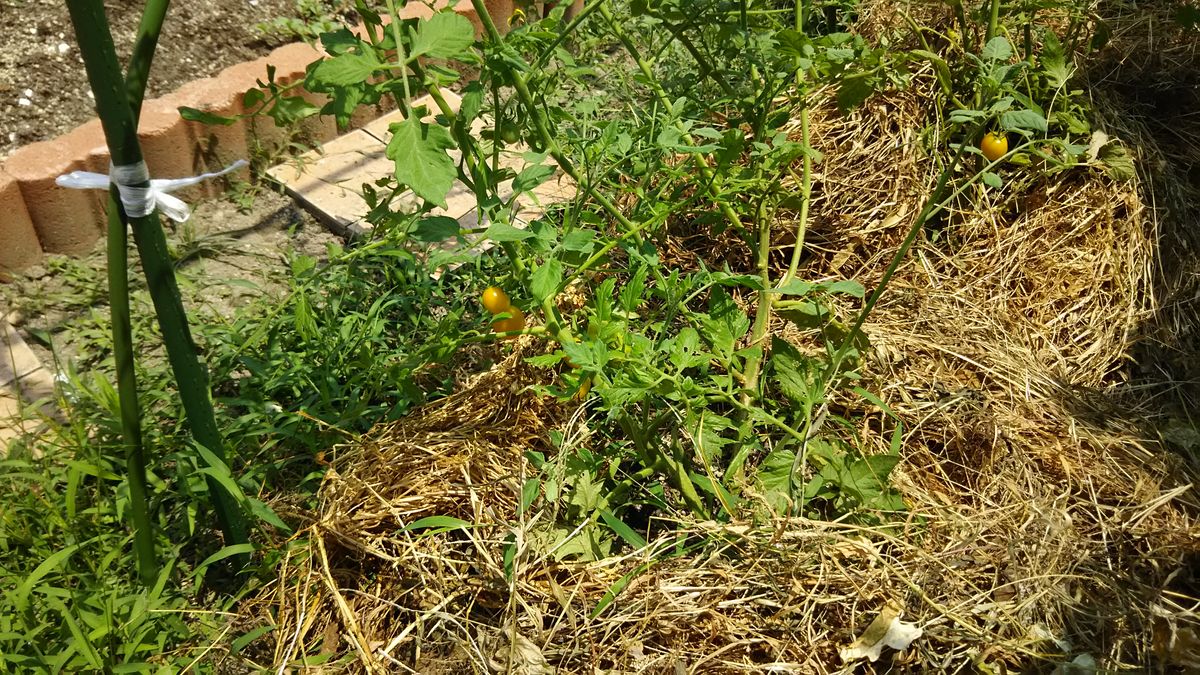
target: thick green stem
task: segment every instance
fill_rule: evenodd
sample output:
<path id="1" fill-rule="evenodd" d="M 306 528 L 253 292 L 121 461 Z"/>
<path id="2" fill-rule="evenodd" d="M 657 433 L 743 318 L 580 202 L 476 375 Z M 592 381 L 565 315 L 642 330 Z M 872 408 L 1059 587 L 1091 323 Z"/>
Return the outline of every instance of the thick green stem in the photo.
<path id="1" fill-rule="evenodd" d="M 990 0 L 990 10 L 985 43 L 989 42 L 997 35 L 999 27 L 999 18 L 1000 0 Z"/>
<path id="2" fill-rule="evenodd" d="M 807 219 L 809 198 L 811 194 L 811 157 L 809 151 L 809 136 L 808 111 L 806 105 L 801 109 L 803 145 L 802 207 L 792 257 L 788 270 L 778 287 L 786 286 L 795 275 L 803 248 Z M 770 271 L 770 259 L 773 212 L 767 208 L 764 200 L 760 204 L 756 214 L 758 226 L 756 259 L 757 267 L 763 289 L 773 288 Z M 762 346 L 768 330 L 772 313 L 773 299 L 768 290 L 764 290 L 758 294 L 755 320 L 751 331 L 750 346 Z M 743 404 L 756 399 L 760 374 L 764 357 L 761 353 L 747 357 L 744 373 Z M 794 26 L 796 31 L 803 33 L 804 1 L 798 1 L 795 7 Z M 797 85 L 802 87 L 803 75 L 798 56 L 795 62 Z"/>
<path id="3" fill-rule="evenodd" d="M 152 586 L 159 572 L 152 525 L 148 511 L 148 491 L 146 483 L 146 456 L 142 437 L 140 404 L 138 400 L 131 326 L 128 268 L 127 225 L 120 210 L 118 191 L 113 187 L 110 191 L 107 209 L 107 250 L 109 293 L 114 354 L 123 441 L 126 457 L 126 472 L 130 495 L 130 516 L 133 527 L 135 555 L 140 579 L 145 586 Z M 128 99 L 134 118 L 139 115 L 149 71 L 160 32 L 170 0 L 150 0 L 144 10 L 125 80 Z"/>
<path id="4" fill-rule="evenodd" d="M 198 359 L 176 281 L 164 234 L 157 215 L 153 214 L 129 218 L 171 365 L 179 386 L 181 399 L 194 439 L 224 462 L 224 446 L 215 420 L 206 371 Z M 101 0 L 68 0 L 67 5 L 77 37 L 113 163 L 117 166 L 137 165 L 143 160 L 136 132 L 136 122 L 119 65 Z M 247 542 L 246 522 L 234 498 L 215 480 L 210 478 L 208 484 L 216 513 L 228 545 Z M 236 559 L 240 566 L 249 561 L 244 554 Z"/>
<path id="5" fill-rule="evenodd" d="M 772 306 L 770 290 L 772 286 L 769 257 L 771 246 L 772 219 L 764 198 L 755 213 L 758 225 L 756 259 L 757 270 L 763 290 L 757 294 L 755 319 L 751 330 L 749 347 L 761 347 L 766 336 L 772 313 Z M 758 398 L 758 382 L 763 360 L 762 351 L 756 355 L 752 354 L 746 358 L 743 383 L 743 402 L 747 403 Z"/>
<path id="6" fill-rule="evenodd" d="M 812 156 L 810 150 L 811 135 L 810 130 L 810 117 L 806 97 L 800 110 L 802 143 L 804 150 L 802 161 L 801 190 L 801 205 L 795 235 L 795 243 L 787 272 L 778 284 L 780 288 L 787 286 L 795 277 L 803 253 L 811 198 Z M 797 32 L 803 32 L 804 3 L 800 0 L 795 7 L 795 28 Z M 804 72 L 800 70 L 797 56 L 797 85 L 800 95 L 804 97 L 803 84 Z"/>
<path id="7" fill-rule="evenodd" d="M 126 473 L 129 489 L 129 508 L 133 529 L 135 553 L 140 581 L 146 586 L 152 586 L 156 580 L 158 563 L 155 548 L 153 530 L 148 511 L 148 491 L 146 481 L 146 456 L 143 444 L 131 332 L 126 225 L 121 216 L 113 188 L 110 192 L 108 208 L 107 254 L 110 308 L 120 416 L 126 460 Z"/>
<path id="8" fill-rule="evenodd" d="M 391 17 L 390 26 L 396 46 L 397 58 L 402 65 L 407 63 L 407 58 L 401 33 L 402 22 L 397 12 L 394 0 L 387 0 L 387 7 Z M 408 77 L 407 66 L 401 74 L 404 99 L 400 106 L 406 116 L 411 115 L 411 105 L 412 99 Z"/>

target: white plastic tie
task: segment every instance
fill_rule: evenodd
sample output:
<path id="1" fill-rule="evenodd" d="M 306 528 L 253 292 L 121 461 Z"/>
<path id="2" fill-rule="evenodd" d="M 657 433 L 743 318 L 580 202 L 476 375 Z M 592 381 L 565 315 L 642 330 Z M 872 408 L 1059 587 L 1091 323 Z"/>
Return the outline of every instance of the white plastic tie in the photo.
<path id="1" fill-rule="evenodd" d="M 62 187 L 77 189 L 108 189 L 111 184 L 116 184 L 125 214 L 134 218 L 150 215 L 156 208 L 173 221 L 181 223 L 187 220 L 191 213 L 188 204 L 170 194 L 176 190 L 194 185 L 205 180 L 225 175 L 249 164 L 244 160 L 238 160 L 222 170 L 191 177 L 175 179 L 150 179 L 148 170 L 144 161 L 133 165 L 117 166 L 110 165 L 110 172 L 108 176 L 94 172 L 76 171 L 57 177 L 56 184 Z"/>

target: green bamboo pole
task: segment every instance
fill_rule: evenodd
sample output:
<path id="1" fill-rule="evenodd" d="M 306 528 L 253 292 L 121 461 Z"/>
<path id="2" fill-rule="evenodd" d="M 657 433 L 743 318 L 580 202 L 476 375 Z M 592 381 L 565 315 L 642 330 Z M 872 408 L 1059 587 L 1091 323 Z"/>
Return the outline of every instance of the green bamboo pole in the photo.
<path id="1" fill-rule="evenodd" d="M 148 587 L 155 583 L 158 566 L 152 527 L 147 507 L 146 462 L 141 429 L 131 330 L 126 228 L 112 190 L 110 194 L 108 208 L 107 254 L 110 308 L 112 321 L 112 334 L 123 441 L 126 457 L 126 471 L 130 495 L 130 513 L 134 534 L 134 547 L 140 581 Z"/>
<path id="2" fill-rule="evenodd" d="M 224 446 L 215 421 L 206 372 L 198 359 L 158 215 L 127 218 L 132 228 L 170 362 L 177 381 L 188 424 L 195 440 L 224 462 Z M 136 132 L 136 121 L 119 65 L 101 0 L 68 0 L 67 5 L 79 44 L 113 163 L 119 166 L 137 164 L 143 160 Z M 245 518 L 233 497 L 211 476 L 207 481 L 216 514 L 228 545 L 248 542 Z M 243 555 L 234 559 L 240 568 L 248 559 Z M 144 83 L 145 69 L 138 73 Z"/>
<path id="3" fill-rule="evenodd" d="M 152 525 L 148 511 L 148 490 L 146 484 L 146 458 L 142 435 L 140 406 L 138 401 L 132 337 L 128 270 L 127 223 L 120 206 L 119 195 L 115 187 L 111 187 L 107 208 L 107 252 L 110 310 L 123 441 L 126 457 L 126 471 L 130 494 L 130 513 L 134 534 L 134 548 L 140 581 L 148 587 L 155 583 L 159 571 Z M 127 94 L 135 119 L 139 116 L 149 70 L 169 0 L 149 0 L 143 14 L 125 80 Z"/>

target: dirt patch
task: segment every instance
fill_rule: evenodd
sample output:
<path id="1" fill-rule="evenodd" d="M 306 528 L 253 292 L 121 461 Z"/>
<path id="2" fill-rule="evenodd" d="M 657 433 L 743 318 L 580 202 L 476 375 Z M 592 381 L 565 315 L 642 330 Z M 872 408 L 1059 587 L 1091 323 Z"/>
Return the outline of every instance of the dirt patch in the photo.
<path id="1" fill-rule="evenodd" d="M 229 316 L 237 309 L 263 296 L 273 297 L 286 291 L 287 257 L 294 252 L 323 259 L 328 244 L 341 241 L 284 195 L 262 190 L 251 199 L 245 194 L 210 200 L 195 204 L 192 219 L 168 232 L 168 244 L 177 259 L 178 278 L 186 306 L 194 322 Z M 44 365 L 56 370 L 70 368 L 83 372 L 95 366 L 95 359 L 108 358 L 108 307 L 105 252 L 100 246 L 89 256 L 82 259 L 50 255 L 43 263 L 30 268 L 10 285 L 0 285 L 0 316 L 12 310 L 31 347 Z M 135 250 L 131 255 L 132 302 L 142 330 L 153 331 L 153 310 Z"/>
<path id="2" fill-rule="evenodd" d="M 0 160 L 22 145 L 52 138 L 82 123 L 94 116 L 94 104 L 66 6 L 61 0 L 0 0 L 0 32 L 8 36 L 0 45 Z M 264 55 L 295 36 L 265 27 L 277 19 L 294 18 L 303 12 L 295 0 L 199 0 L 173 4 L 167 15 L 148 83 L 147 98 L 163 95 L 192 80 L 213 75 L 226 67 Z M 110 0 L 105 3 L 113 37 L 123 65 L 128 58 L 135 37 L 143 3 L 130 0 Z M 337 2 L 304 2 L 309 18 L 326 13 Z"/>

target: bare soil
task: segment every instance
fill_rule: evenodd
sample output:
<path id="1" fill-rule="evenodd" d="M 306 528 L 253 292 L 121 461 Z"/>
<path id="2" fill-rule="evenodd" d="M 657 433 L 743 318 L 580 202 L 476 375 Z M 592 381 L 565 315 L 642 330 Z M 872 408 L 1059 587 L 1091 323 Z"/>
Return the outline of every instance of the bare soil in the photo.
<path id="1" fill-rule="evenodd" d="M 64 0 L 0 0 L 0 161 L 22 145 L 54 137 L 82 123 L 94 115 L 94 104 Z M 226 67 L 263 55 L 294 38 L 266 26 L 277 18 L 295 18 L 300 12 L 296 0 L 188 0 L 171 5 L 158 45 L 148 85 L 147 98 L 165 94 L 194 79 L 211 76 Z M 124 65 L 130 52 L 144 3 L 133 0 L 107 0 L 105 4 L 116 47 Z"/>
<path id="2" fill-rule="evenodd" d="M 288 257 L 294 253 L 325 259 L 328 244 L 341 241 L 289 198 L 269 190 L 254 190 L 252 197 L 248 192 L 195 203 L 191 220 L 168 231 L 168 244 L 178 259 L 177 274 L 184 300 L 194 322 L 220 320 L 260 297 L 277 297 L 286 291 Z M 16 323 L 43 364 L 55 371 L 86 372 L 97 365 L 91 360 L 108 353 L 96 347 L 108 340 L 108 308 L 105 251 L 100 245 L 92 254 L 81 259 L 55 255 L 26 270 L 10 284 L 0 284 L 0 314 Z M 144 318 L 154 316 L 135 249 L 131 251 L 132 301 L 136 314 Z M 138 340 L 155 330 L 152 323 L 141 322 L 135 330 Z M 141 356 L 157 358 L 157 347 Z"/>

